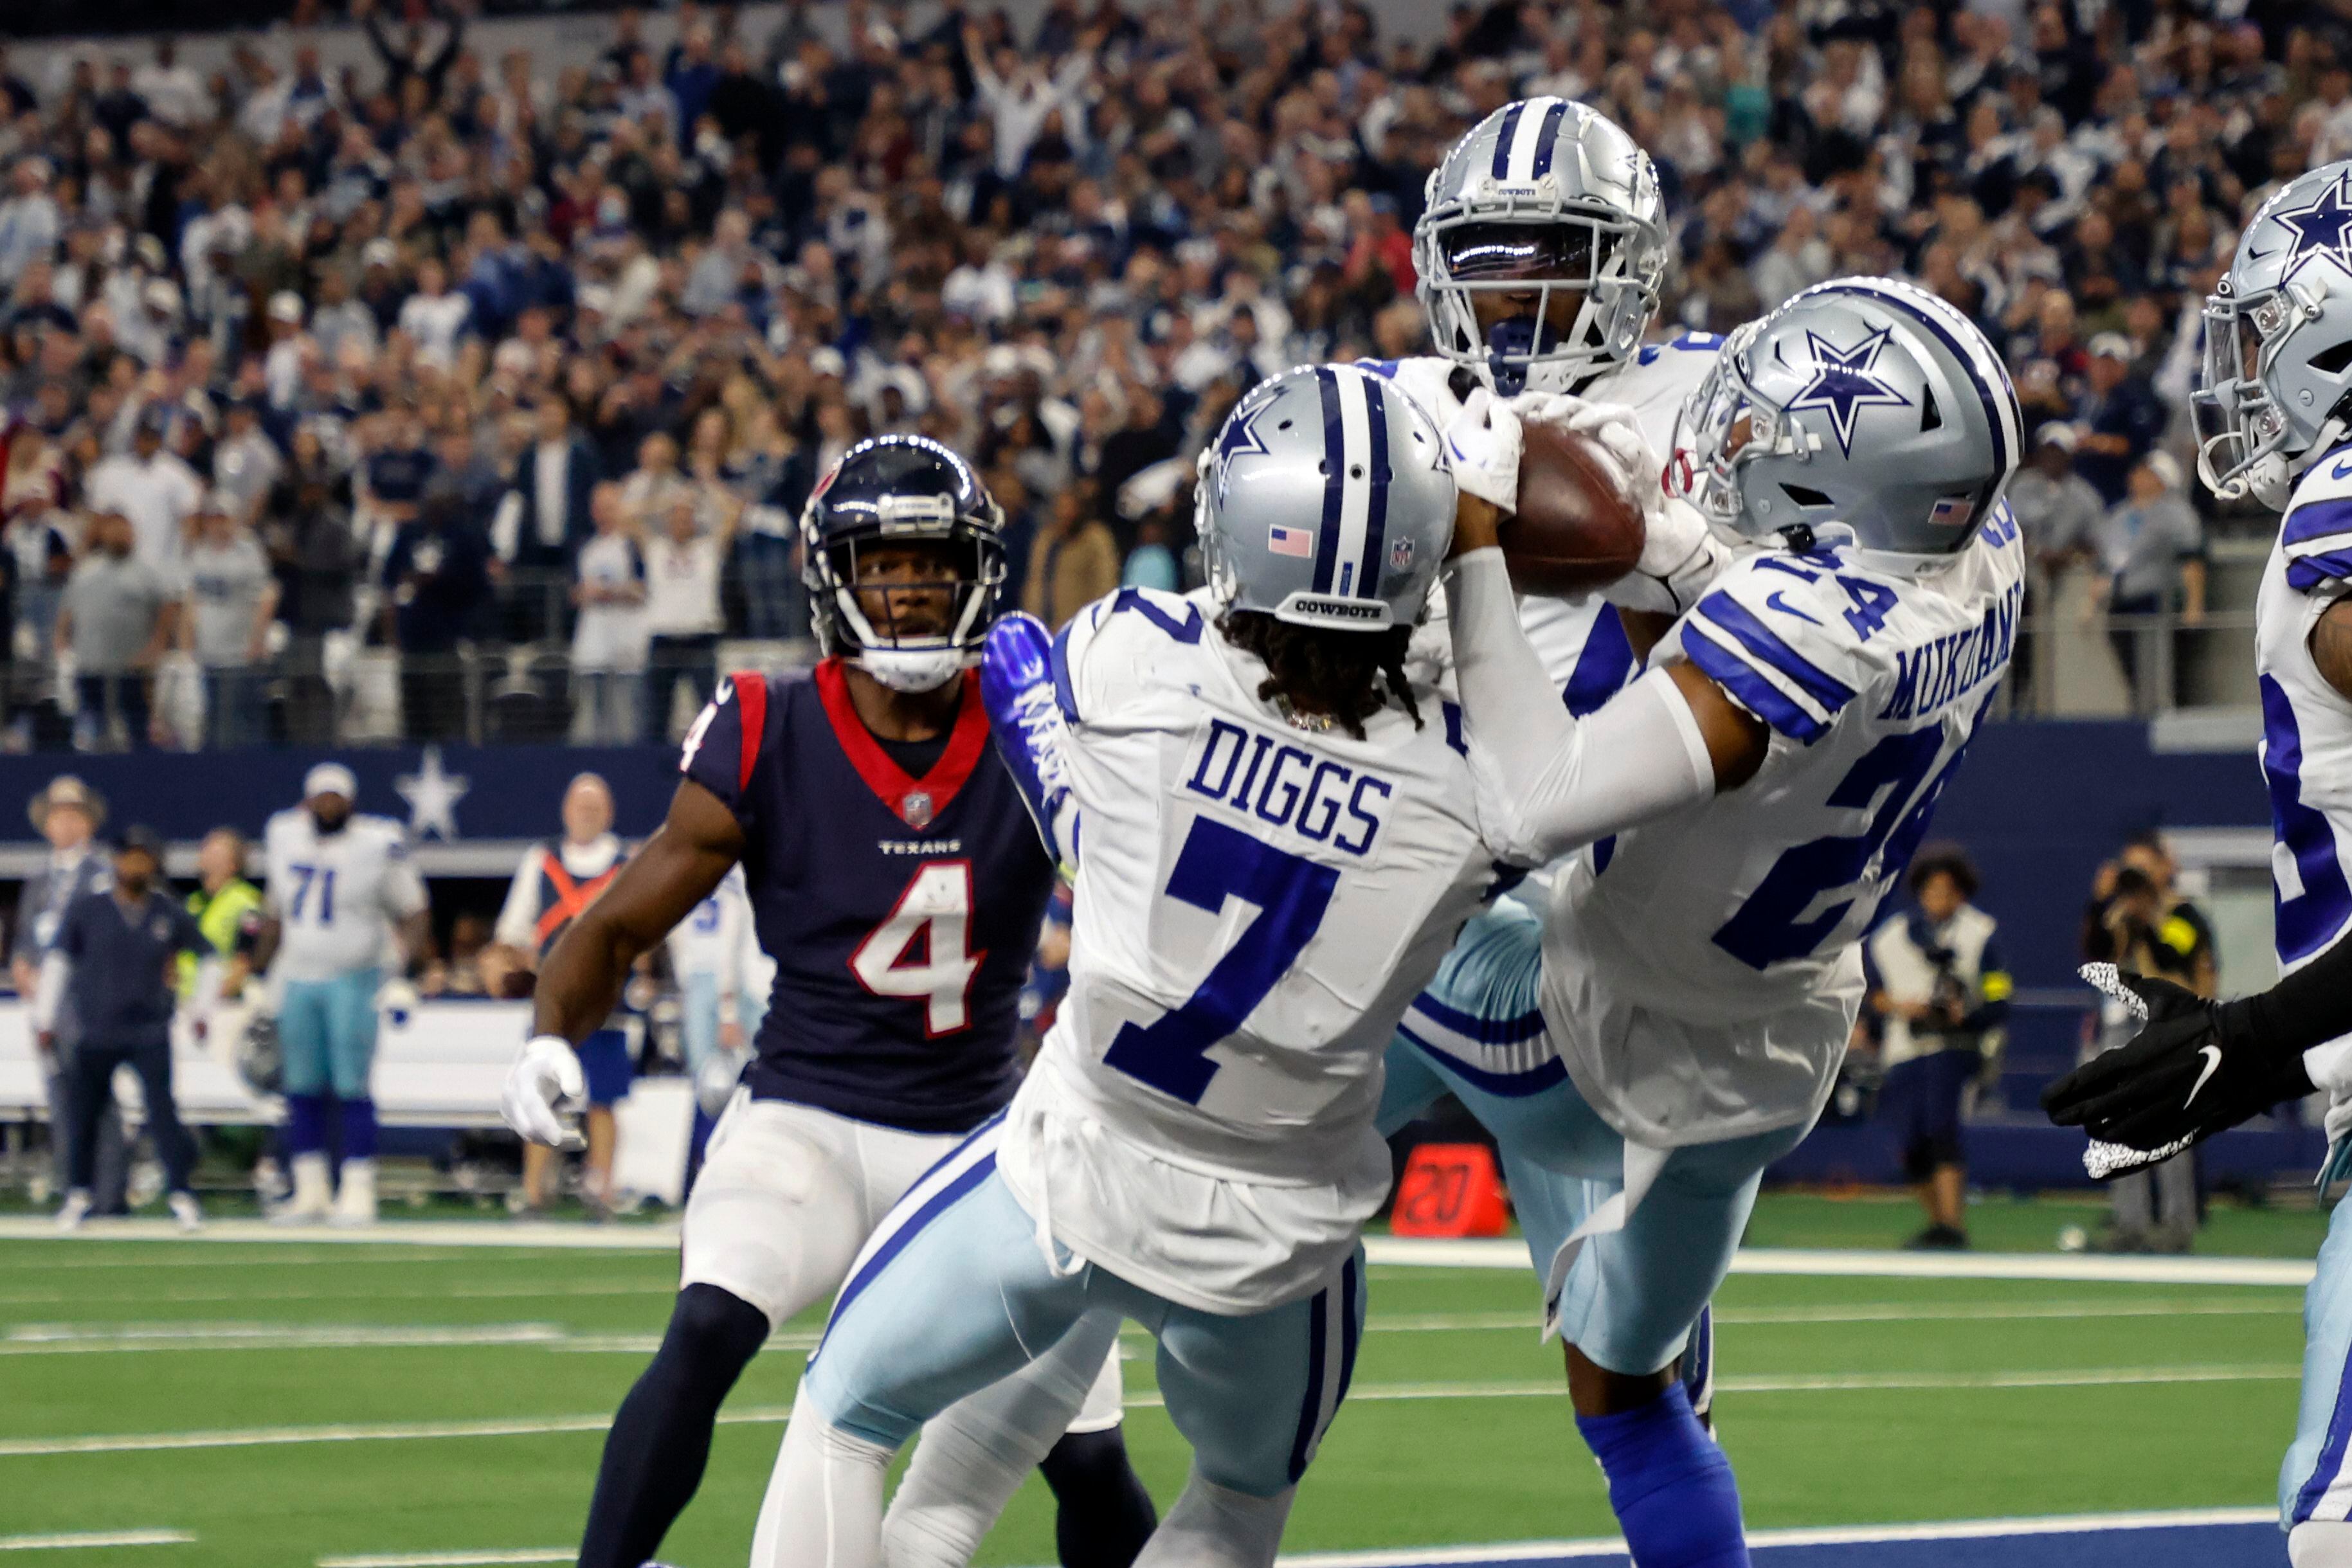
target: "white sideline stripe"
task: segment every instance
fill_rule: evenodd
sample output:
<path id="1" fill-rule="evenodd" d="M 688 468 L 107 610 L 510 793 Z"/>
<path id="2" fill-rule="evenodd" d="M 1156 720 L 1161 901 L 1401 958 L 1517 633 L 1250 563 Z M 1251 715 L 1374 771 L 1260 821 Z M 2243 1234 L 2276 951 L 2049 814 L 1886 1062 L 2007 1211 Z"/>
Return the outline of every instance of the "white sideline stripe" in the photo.
<path id="1" fill-rule="evenodd" d="M 1751 1548 L 1786 1547 L 1984 1539 L 2158 1529 L 2274 1524 L 2275 1510 L 2252 1507 L 1962 1521 L 1929 1523 L 1749 1531 L 1746 1541 Z M 1622 1556 L 1627 1549 L 1622 1539 L 1609 1538 L 1283 1555 L 1278 1561 L 1287 1568 L 1420 1568 L 1438 1565 Z"/>
<path id="2" fill-rule="evenodd" d="M 0 1355 L 301 1349 L 560 1344 L 568 1337 L 562 1326 L 544 1322 L 488 1325 L 376 1327 L 361 1325 L 309 1327 L 247 1324 L 19 1325 L 0 1338 Z"/>
<path id="3" fill-rule="evenodd" d="M 2307 1286 L 2316 1267 L 2310 1260 L 2115 1257 L 2079 1254 L 1926 1254 L 1898 1251 L 1751 1248 L 1736 1254 L 1732 1273 L 1832 1277 L 2045 1281 L 2189 1285 Z M 199 1247 L 221 1243 L 591 1250 L 619 1252 L 668 1252 L 679 1246 L 677 1222 L 615 1227 L 484 1221 L 386 1221 L 370 1228 L 280 1228 L 264 1220 L 221 1220 L 192 1239 L 163 1219 L 94 1221 L 71 1237 L 61 1237 L 47 1217 L 0 1218 L 0 1240 L 172 1241 Z M 1517 1239 L 1444 1240 L 1374 1236 L 1366 1238 L 1367 1259 L 1375 1265 L 1517 1270 L 1529 1268 L 1525 1244 Z M 89 1260 L 73 1263 L 30 1262 L 26 1267 L 157 1267 L 130 1260 Z M 182 1267 L 210 1260 L 178 1260 Z"/>
<path id="4" fill-rule="evenodd" d="M 550 1435 L 605 1430 L 613 1418 L 609 1411 L 584 1415 L 429 1423 L 290 1427 L 142 1434 L 98 1435 L 0 1440 L 0 1458 L 373 1441 L 401 1441 Z M 2301 1368 L 2291 1364 L 2261 1364 L 2074 1369 L 1980 1374 L 1895 1374 L 1732 1377 L 1718 1380 L 1719 1390 L 1732 1393 L 1995 1390 L 2299 1380 Z M 1353 1385 L 1348 1396 L 1350 1403 L 1403 1402 L 1565 1396 L 1562 1384 L 1556 1380 L 1517 1383 L 1447 1383 Z M 719 1424 L 779 1424 L 789 1417 L 790 1406 L 761 1406 L 719 1413 Z M 1163 1403 L 1158 1392 L 1139 1392 L 1125 1398 L 1126 1408 L 1158 1408 Z"/>
<path id="5" fill-rule="evenodd" d="M 2185 1316 L 2263 1316 L 2300 1314 L 2303 1305 L 2294 1300 L 2163 1300 L 2118 1301 L 2073 1301 L 2015 1304 L 1956 1302 L 1859 1303 L 1853 1306 L 1717 1308 L 1714 1320 L 1718 1326 L 1827 1325 L 1909 1322 L 2058 1321 Z M 1373 1316 L 1365 1324 L 1365 1333 L 1475 1332 L 1536 1329 L 1541 1322 L 1536 1313 L 1496 1312 Z M 1121 1332 L 1143 1334 L 1149 1332 L 1130 1323 Z"/>
<path id="6" fill-rule="evenodd" d="M 660 1280 L 649 1281 L 561 1281 L 541 1285 L 453 1286 L 399 1290 L 205 1291 L 140 1292 L 140 1301 L 162 1304 L 196 1304 L 259 1301 L 303 1301 L 473 1299 L 478 1300 L 601 1297 L 676 1294 L 677 1282 L 666 1273 Z M 89 1294 L 65 1291 L 0 1292 L 0 1307 L 89 1303 Z"/>
<path id="7" fill-rule="evenodd" d="M 80 1532 L 0 1536 L 0 1552 L 25 1551 L 95 1549 L 194 1543 L 196 1535 L 178 1530 L 140 1530 L 106 1532 Z"/>
<path id="8" fill-rule="evenodd" d="M 317 1568 L 476 1568 L 479 1565 L 521 1564 L 572 1562 L 578 1555 L 578 1547 L 529 1548 L 525 1549 L 329 1556 L 317 1559 Z"/>

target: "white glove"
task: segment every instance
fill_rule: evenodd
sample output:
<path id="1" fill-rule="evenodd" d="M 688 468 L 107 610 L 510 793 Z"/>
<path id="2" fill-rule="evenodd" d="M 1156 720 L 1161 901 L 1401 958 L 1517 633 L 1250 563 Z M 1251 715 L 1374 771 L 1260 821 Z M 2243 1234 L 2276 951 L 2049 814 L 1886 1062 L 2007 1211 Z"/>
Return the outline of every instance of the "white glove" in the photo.
<path id="1" fill-rule="evenodd" d="M 1635 570 L 1601 591 L 1605 601 L 1625 609 L 1678 616 L 1692 606 L 1732 555 L 1696 507 L 1664 492 L 1662 464 L 1642 432 L 1636 411 L 1622 403 L 1591 402 L 1568 394 L 1528 393 L 1514 401 L 1521 420 L 1557 425 L 1590 436 L 1616 462 L 1622 490 L 1637 501 L 1643 514 L 1644 545 Z"/>
<path id="2" fill-rule="evenodd" d="M 582 1147 L 581 1134 L 562 1119 L 564 1109 L 576 1109 L 585 1102 L 584 1076 L 576 1051 L 560 1037 L 542 1035 L 530 1040 L 511 1068 L 502 1090 L 500 1114 L 508 1126 L 529 1142 L 558 1148 Z"/>
<path id="3" fill-rule="evenodd" d="M 1458 488 L 1508 513 L 1516 511 L 1522 437 L 1519 419 L 1508 403 L 1496 398 L 1490 390 L 1481 387 L 1473 392 L 1445 432 L 1445 444 Z"/>

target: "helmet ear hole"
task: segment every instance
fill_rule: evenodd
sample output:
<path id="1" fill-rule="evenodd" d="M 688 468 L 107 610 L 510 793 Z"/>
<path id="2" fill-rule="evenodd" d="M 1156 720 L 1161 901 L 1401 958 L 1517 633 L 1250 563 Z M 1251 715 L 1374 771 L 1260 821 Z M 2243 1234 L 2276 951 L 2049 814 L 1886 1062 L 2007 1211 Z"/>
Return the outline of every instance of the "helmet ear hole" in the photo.
<path id="1" fill-rule="evenodd" d="M 2341 374 L 2352 362 L 2352 338 L 2336 344 L 2310 357 L 2309 362 L 2313 368 L 2326 374 Z"/>
<path id="2" fill-rule="evenodd" d="M 1925 390 L 1922 402 L 1920 430 L 1922 434 L 1941 428 L 1943 422 L 1939 407 L 1931 387 Z"/>
<path id="3" fill-rule="evenodd" d="M 1832 498 L 1825 493 L 1809 487 L 1785 483 L 1780 486 L 1791 501 L 1802 507 L 1820 507 L 1832 505 Z"/>

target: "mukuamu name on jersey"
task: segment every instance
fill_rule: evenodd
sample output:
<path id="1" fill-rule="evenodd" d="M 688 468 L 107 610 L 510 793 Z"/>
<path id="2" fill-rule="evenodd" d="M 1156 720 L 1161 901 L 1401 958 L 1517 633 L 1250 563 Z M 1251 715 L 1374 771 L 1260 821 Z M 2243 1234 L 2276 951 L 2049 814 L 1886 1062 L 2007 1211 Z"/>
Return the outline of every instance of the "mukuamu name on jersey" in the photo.
<path id="1" fill-rule="evenodd" d="M 1220 719 L 1211 720 L 1202 750 L 1184 788 L 1199 796 L 1246 812 L 1273 826 L 1289 828 L 1306 839 L 1360 856 L 1371 846 L 1382 824 L 1372 805 L 1393 796 L 1390 781 L 1328 758 L 1319 759 L 1296 744 Z M 1344 811 L 1349 826 L 1339 826 Z"/>
<path id="2" fill-rule="evenodd" d="M 2005 669 L 2011 657 L 2021 602 L 2022 584 L 2011 584 L 1977 625 L 1942 636 L 1912 651 L 1897 651 L 1896 682 L 1887 703 L 1876 716 L 1881 720 L 1899 720 L 1920 716 L 1955 702 Z"/>

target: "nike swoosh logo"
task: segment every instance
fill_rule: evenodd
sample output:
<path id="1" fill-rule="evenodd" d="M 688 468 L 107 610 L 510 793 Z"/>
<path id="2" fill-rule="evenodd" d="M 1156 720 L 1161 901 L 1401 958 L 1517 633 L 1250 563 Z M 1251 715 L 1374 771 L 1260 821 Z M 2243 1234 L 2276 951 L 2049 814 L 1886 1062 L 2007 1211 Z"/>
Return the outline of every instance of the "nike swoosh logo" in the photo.
<path id="1" fill-rule="evenodd" d="M 1447 446 L 1456 461 L 1466 464 L 1472 461 L 1468 454 L 1463 451 L 1455 441 L 1449 435 L 1447 439 Z"/>
<path id="2" fill-rule="evenodd" d="M 2337 461 L 2331 469 L 2330 479 L 2340 480 L 2352 475 L 2352 456 Z"/>
<path id="3" fill-rule="evenodd" d="M 1775 591 L 1765 600 L 1767 607 L 1818 626 L 1822 624 L 1817 619 L 1785 602 L 1781 591 Z"/>
<path id="4" fill-rule="evenodd" d="M 2206 1058 L 2205 1065 L 2184 1103 L 2184 1111 L 2192 1105 L 2199 1093 L 2221 1066 L 2221 1053 L 2218 1046 L 2209 1044 L 2200 1049 L 2200 1054 Z"/>
<path id="5" fill-rule="evenodd" d="M 2250 260 L 2263 259 L 2272 253 L 2271 251 L 2256 250 L 2250 247 L 2247 254 Z"/>

